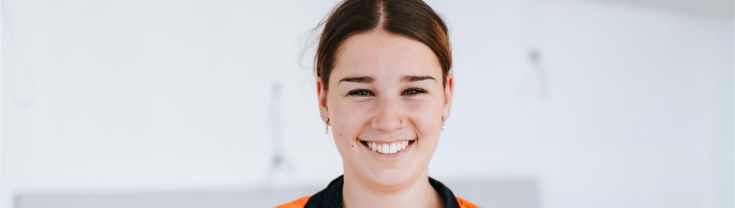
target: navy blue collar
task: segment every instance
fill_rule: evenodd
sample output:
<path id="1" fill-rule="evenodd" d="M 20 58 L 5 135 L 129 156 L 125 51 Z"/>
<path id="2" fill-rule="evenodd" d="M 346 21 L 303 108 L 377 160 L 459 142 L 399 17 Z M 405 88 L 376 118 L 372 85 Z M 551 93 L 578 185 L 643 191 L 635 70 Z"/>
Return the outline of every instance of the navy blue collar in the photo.
<path id="1" fill-rule="evenodd" d="M 324 189 L 310 197 L 304 208 L 339 208 L 343 207 L 343 203 L 342 192 L 344 183 L 344 179 L 342 175 L 330 182 L 328 186 Z M 443 207 L 448 208 L 459 208 L 459 205 L 454 195 L 449 188 L 445 186 L 440 182 L 430 177 L 429 176 L 429 181 L 432 186 L 439 194 L 442 199 Z"/>

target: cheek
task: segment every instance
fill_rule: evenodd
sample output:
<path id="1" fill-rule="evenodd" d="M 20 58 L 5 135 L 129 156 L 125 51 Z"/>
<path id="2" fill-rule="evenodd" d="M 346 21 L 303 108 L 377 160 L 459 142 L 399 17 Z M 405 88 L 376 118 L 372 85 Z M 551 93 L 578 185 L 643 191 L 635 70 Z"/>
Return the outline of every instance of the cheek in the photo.
<path id="1" fill-rule="evenodd" d="M 367 113 L 366 103 L 358 103 L 347 101 L 342 101 L 336 100 L 330 108 L 330 120 L 334 121 L 332 124 L 332 128 L 334 136 L 337 141 L 336 142 L 347 145 L 352 145 L 356 136 L 367 121 L 366 117 Z"/>
<path id="2" fill-rule="evenodd" d="M 432 98 L 418 102 L 409 103 L 406 109 L 407 109 L 411 118 L 415 124 L 418 131 L 424 134 L 430 133 L 434 134 L 439 132 L 441 128 L 441 116 L 442 112 L 443 104 L 442 102 L 437 102 L 441 99 L 436 98 Z"/>
<path id="3" fill-rule="evenodd" d="M 416 160 L 417 164 L 423 165 L 429 161 L 433 154 L 438 144 L 441 133 L 441 124 L 442 102 L 427 102 L 413 107 L 412 106 L 410 114 L 415 126 L 418 136 L 419 136 L 420 154 L 419 154 L 422 159 Z"/>

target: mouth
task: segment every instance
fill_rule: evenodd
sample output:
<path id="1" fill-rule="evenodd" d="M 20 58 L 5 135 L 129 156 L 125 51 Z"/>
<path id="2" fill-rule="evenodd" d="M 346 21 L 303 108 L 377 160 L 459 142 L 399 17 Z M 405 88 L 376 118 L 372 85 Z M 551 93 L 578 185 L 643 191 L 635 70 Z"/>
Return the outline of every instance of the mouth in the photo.
<path id="1" fill-rule="evenodd" d="M 397 154 L 406 150 L 415 142 L 415 138 L 411 140 L 405 140 L 389 142 L 383 142 L 371 141 L 359 140 L 366 148 L 376 153 L 384 155 L 392 155 Z"/>

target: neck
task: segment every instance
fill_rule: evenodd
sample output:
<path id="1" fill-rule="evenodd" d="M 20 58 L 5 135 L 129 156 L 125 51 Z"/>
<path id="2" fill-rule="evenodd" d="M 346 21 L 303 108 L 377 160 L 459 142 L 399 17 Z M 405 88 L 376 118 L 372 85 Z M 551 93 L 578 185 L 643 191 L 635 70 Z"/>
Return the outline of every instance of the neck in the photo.
<path id="1" fill-rule="evenodd" d="M 343 192 L 343 199 L 344 207 L 351 208 L 374 207 L 441 207 L 441 199 L 439 195 L 430 184 L 428 178 L 428 173 L 425 173 L 413 180 L 390 187 L 379 187 L 367 184 L 356 176 L 345 170 Z"/>

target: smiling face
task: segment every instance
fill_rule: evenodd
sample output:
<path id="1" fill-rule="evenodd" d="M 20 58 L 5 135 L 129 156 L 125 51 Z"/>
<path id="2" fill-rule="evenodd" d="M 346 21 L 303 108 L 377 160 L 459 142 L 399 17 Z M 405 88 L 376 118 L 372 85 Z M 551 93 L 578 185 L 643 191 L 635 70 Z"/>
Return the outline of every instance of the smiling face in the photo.
<path id="1" fill-rule="evenodd" d="M 442 116 L 448 117 L 452 97 L 453 79 L 450 73 L 443 82 L 442 69 L 436 56 L 430 48 L 420 42 L 380 30 L 372 30 L 367 32 L 351 36 L 340 46 L 333 69 L 329 78 L 329 90 L 323 89 L 321 81 L 317 82 L 317 87 L 321 114 L 324 120 L 329 120 L 337 148 L 343 160 L 346 177 L 353 177 L 369 186 L 386 188 L 403 185 L 428 174 L 428 164 L 435 149 L 441 132 Z"/>

